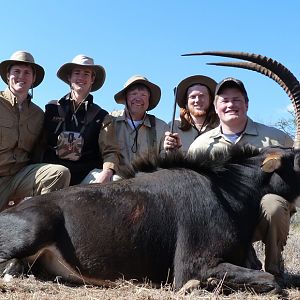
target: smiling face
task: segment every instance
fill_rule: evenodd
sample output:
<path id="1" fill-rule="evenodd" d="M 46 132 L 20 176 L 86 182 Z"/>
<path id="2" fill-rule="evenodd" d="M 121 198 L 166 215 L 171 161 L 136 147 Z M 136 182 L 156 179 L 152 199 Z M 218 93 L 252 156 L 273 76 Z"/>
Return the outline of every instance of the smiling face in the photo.
<path id="1" fill-rule="evenodd" d="M 91 87 L 95 79 L 95 75 L 90 67 L 75 67 L 72 71 L 70 77 L 69 75 L 69 79 L 70 85 L 72 90 L 79 95 L 81 95 L 85 96 L 90 93 Z"/>
<path id="2" fill-rule="evenodd" d="M 133 85 L 133 86 L 129 88 L 126 92 L 126 96 L 127 108 L 131 115 L 133 119 L 134 120 L 142 120 L 149 106 L 150 92 L 148 88 L 146 86 L 142 85 Z"/>
<path id="3" fill-rule="evenodd" d="M 210 96 L 209 91 L 207 87 L 199 84 L 197 84 L 188 88 L 187 93 L 187 107 L 191 115 L 195 116 L 196 117 L 200 117 L 206 115 L 210 105 Z"/>
<path id="4" fill-rule="evenodd" d="M 10 68 L 7 74 L 8 82 L 9 87 L 13 94 L 17 96 L 27 96 L 28 92 L 32 85 L 35 79 L 34 71 L 33 70 L 31 66 L 27 64 L 15 64 L 10 67 Z"/>
<path id="5" fill-rule="evenodd" d="M 220 119 L 221 124 L 225 125 L 229 128 L 243 128 L 247 121 L 248 102 L 246 101 L 244 96 L 242 92 L 237 88 L 224 88 L 216 97 L 215 105 L 215 109 Z"/>

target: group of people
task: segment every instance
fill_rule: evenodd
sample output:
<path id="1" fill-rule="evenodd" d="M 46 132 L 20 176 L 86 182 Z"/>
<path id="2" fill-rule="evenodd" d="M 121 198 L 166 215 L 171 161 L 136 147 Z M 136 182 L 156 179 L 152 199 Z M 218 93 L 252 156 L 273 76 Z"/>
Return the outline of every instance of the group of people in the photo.
<path id="1" fill-rule="evenodd" d="M 0 63 L 0 74 L 7 87 L 0 95 L 0 210 L 5 209 L 10 199 L 29 197 L 46 193 L 76 184 L 102 183 L 120 179 L 119 168 L 128 165 L 139 156 L 152 154 L 165 155 L 170 151 L 182 151 L 187 155 L 192 155 L 200 149 L 210 151 L 213 160 L 214 150 L 221 147 L 225 150 L 230 144 L 250 144 L 259 148 L 273 145 L 292 146 L 293 142 L 289 136 L 277 129 L 252 121 L 247 114 L 249 102 L 246 90 L 242 82 L 234 78 L 227 78 L 218 83 L 208 76 L 196 75 L 185 78 L 178 85 L 175 93 L 176 101 L 180 109 L 180 119 L 168 124 L 148 112 L 158 105 L 161 95 L 160 88 L 145 77 L 136 75 L 128 79 L 124 86 L 114 97 L 116 102 L 125 106 L 123 110 L 109 113 L 96 104 L 91 93 L 100 89 L 105 80 L 105 69 L 100 65 L 95 64 L 93 59 L 84 55 L 78 55 L 69 63 L 62 64 L 56 75 L 70 87 L 68 93 L 58 100 L 49 101 L 44 111 L 33 103 L 33 89 L 41 83 L 44 77 L 44 68 L 36 63 L 30 52 L 18 51 L 12 54 L 11 58 Z M 289 230 L 290 217 L 295 211 L 295 207 L 278 195 L 269 194 L 264 196 L 261 202 L 260 216 L 253 241 L 262 240 L 266 246 L 265 270 L 276 275 L 282 274 L 283 269 L 281 253 L 286 242 Z"/>

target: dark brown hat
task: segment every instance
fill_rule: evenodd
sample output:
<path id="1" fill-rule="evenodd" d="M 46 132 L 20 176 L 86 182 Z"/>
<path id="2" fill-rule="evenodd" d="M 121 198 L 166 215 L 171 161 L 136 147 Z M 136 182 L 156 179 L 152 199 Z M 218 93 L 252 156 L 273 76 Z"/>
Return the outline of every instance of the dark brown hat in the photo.
<path id="1" fill-rule="evenodd" d="M 220 82 L 218 84 L 215 91 L 215 96 L 218 95 L 219 95 L 220 91 L 225 88 L 237 88 L 241 91 L 244 96 L 246 101 L 249 101 L 247 93 L 245 88 L 243 82 L 237 79 L 230 77 L 224 79 Z"/>
<path id="2" fill-rule="evenodd" d="M 212 99 L 213 98 L 215 93 L 215 89 L 217 84 L 212 78 L 206 76 L 200 75 L 193 75 L 195 76 L 191 76 L 184 79 L 178 84 L 176 94 L 176 101 L 179 107 L 184 108 L 186 107 L 186 95 L 188 88 L 196 84 L 200 84 L 206 86 L 209 90 L 211 94 Z"/>

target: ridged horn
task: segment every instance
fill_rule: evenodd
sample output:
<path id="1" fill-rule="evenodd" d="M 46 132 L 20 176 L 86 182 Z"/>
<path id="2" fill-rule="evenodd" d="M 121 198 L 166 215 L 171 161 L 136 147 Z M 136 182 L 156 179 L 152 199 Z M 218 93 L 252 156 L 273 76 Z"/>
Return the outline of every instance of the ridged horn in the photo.
<path id="1" fill-rule="evenodd" d="M 254 70 L 272 79 L 278 83 L 284 90 L 288 95 L 291 99 L 292 95 L 292 94 L 287 85 L 282 81 L 280 77 L 268 69 L 258 64 L 257 64 L 250 62 L 218 62 L 214 63 L 207 63 L 207 65 L 223 66 L 241 68 L 250 70 Z"/>
<path id="2" fill-rule="evenodd" d="M 294 149 L 300 149 L 300 84 L 296 77 L 292 73 L 292 72 L 279 62 L 268 57 L 256 54 L 244 52 L 222 51 L 206 51 L 204 52 L 200 52 L 187 54 L 183 54 L 182 56 L 207 55 L 227 57 L 241 59 L 245 60 L 252 63 L 235 62 L 209 63 L 213 65 L 235 67 L 242 68 L 252 70 L 260 73 L 267 76 L 277 82 L 284 90 L 288 95 L 292 102 L 295 111 L 296 119 L 296 134 L 294 142 Z"/>

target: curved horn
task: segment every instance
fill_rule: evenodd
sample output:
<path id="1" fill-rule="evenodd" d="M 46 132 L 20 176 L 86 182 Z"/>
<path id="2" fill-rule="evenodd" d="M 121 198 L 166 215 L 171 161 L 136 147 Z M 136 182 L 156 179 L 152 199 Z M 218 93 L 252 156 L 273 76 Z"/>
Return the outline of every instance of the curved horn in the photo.
<path id="1" fill-rule="evenodd" d="M 291 99 L 292 98 L 292 94 L 288 86 L 282 81 L 280 77 L 268 69 L 258 64 L 250 62 L 218 62 L 214 63 L 207 63 L 207 65 L 224 66 L 240 68 L 257 71 L 258 72 L 272 79 L 278 83 L 284 90 L 288 95 Z"/>
<path id="2" fill-rule="evenodd" d="M 205 51 L 207 52 L 202 52 L 187 54 L 183 54 L 183 56 L 200 55 L 209 55 L 227 57 L 236 58 L 246 60 L 252 62 L 252 64 L 230 62 L 218 64 L 220 65 L 236 67 L 243 68 L 259 72 L 271 78 L 277 82 L 285 91 L 289 96 L 292 102 L 295 111 L 296 119 L 296 134 L 294 144 L 294 149 L 300 149 L 300 84 L 296 77 L 292 74 L 293 73 L 280 63 L 270 58 L 261 55 L 244 52 L 222 51 Z"/>

